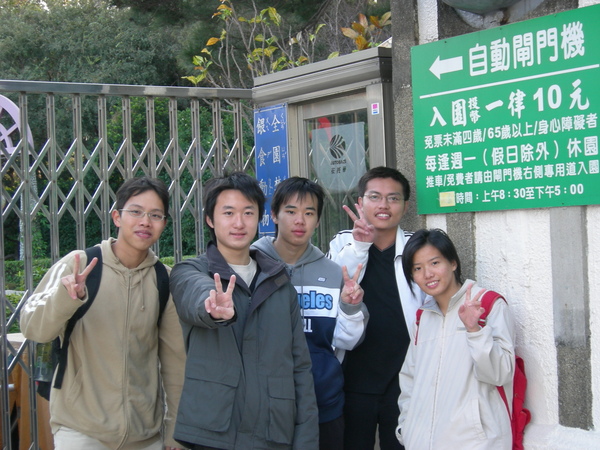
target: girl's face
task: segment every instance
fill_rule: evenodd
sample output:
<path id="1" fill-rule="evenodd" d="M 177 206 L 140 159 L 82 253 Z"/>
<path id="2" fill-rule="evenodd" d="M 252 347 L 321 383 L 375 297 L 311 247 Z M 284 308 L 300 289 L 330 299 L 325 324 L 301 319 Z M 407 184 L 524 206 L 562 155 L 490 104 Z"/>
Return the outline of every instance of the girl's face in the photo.
<path id="1" fill-rule="evenodd" d="M 433 296 L 438 303 L 441 301 L 447 301 L 460 289 L 460 285 L 456 280 L 454 272 L 457 267 L 456 262 L 452 262 L 445 258 L 435 246 L 427 244 L 415 252 L 413 259 L 412 273 L 414 280 L 421 289 L 427 294 Z"/>

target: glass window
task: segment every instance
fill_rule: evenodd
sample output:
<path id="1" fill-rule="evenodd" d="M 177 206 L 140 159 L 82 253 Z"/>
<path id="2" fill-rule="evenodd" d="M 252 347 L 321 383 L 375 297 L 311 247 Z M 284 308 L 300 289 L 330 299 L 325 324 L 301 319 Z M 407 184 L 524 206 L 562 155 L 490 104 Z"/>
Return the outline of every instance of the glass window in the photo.
<path id="1" fill-rule="evenodd" d="M 369 159 L 367 113 L 366 108 L 354 111 L 312 118 L 304 121 L 308 147 L 308 164 L 311 179 L 318 182 L 326 190 L 326 197 L 318 231 L 313 238 L 313 243 L 324 251 L 328 251 L 328 245 L 332 237 L 340 230 L 351 228 L 351 222 L 346 213 L 342 208 L 343 203 L 355 208 L 356 196 L 355 188 L 360 178 L 369 168 Z"/>

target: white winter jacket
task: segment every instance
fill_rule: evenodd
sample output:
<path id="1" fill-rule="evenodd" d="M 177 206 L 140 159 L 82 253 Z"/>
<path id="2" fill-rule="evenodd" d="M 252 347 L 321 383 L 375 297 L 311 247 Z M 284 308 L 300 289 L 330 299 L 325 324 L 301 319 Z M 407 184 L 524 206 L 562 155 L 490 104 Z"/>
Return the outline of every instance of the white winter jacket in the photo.
<path id="1" fill-rule="evenodd" d="M 395 244 L 395 256 L 394 261 L 397 286 L 407 327 L 412 339 L 412 334 L 414 327 L 416 312 L 422 304 L 425 296 L 417 285 L 413 284 L 413 292 L 405 278 L 402 266 L 402 254 L 406 243 L 413 233 L 404 231 L 398 226 Z M 352 230 L 344 230 L 335 235 L 331 242 L 327 256 L 341 266 L 347 266 L 349 276 L 353 276 L 359 264 L 363 264 L 362 272 L 359 277 L 359 283 L 364 275 L 368 261 L 369 250 L 372 243 L 356 241 L 352 235 Z"/>
<path id="2" fill-rule="evenodd" d="M 512 448 L 512 436 L 509 415 L 496 386 L 503 385 L 508 399 L 512 399 L 512 386 L 515 362 L 513 321 L 507 303 L 497 300 L 488 316 L 486 325 L 477 332 L 468 333 L 458 315 L 458 308 L 464 303 L 467 287 L 475 282 L 467 280 L 451 300 L 445 317 L 442 313 L 434 299 L 430 298 L 423 307 L 423 312 L 417 334 L 417 344 L 413 338 L 400 374 L 401 394 L 398 401 L 400 410 L 397 437 L 407 450 L 434 449 L 488 449 L 499 450 Z M 475 284 L 472 289 L 473 295 L 483 289 Z"/>

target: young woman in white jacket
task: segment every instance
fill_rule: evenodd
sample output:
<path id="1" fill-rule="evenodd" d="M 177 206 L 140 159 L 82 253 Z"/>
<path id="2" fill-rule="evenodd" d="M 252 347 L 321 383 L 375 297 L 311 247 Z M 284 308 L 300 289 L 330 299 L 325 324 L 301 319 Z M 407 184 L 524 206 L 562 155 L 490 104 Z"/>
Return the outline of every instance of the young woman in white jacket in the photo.
<path id="1" fill-rule="evenodd" d="M 445 232 L 435 229 L 417 231 L 406 244 L 403 254 L 403 265 L 405 276 L 410 285 L 413 280 L 428 296 L 422 308 L 423 312 L 399 377 L 401 392 L 399 399 L 400 416 L 397 431 L 398 440 L 408 449 L 512 449 L 511 426 L 507 409 L 496 386 L 504 386 L 507 397 L 512 399 L 512 383 L 515 365 L 513 321 L 506 301 L 497 301 L 489 313 L 485 326 L 481 327 L 478 321 L 483 312 L 480 300 L 485 290 L 470 280 L 462 283 L 460 261 L 454 245 Z"/>

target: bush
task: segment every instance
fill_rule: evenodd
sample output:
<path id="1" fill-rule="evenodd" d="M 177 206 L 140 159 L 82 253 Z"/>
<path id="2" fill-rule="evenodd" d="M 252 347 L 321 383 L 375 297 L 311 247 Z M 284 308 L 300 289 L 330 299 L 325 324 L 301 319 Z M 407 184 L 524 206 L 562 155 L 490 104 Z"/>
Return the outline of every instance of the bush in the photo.
<path id="1" fill-rule="evenodd" d="M 5 261 L 5 289 L 10 290 L 25 291 L 24 261 Z M 34 288 L 39 283 L 47 271 L 51 266 L 51 260 L 48 258 L 42 258 L 33 260 L 33 282 Z"/>
<path id="2" fill-rule="evenodd" d="M 18 293 L 13 293 L 5 295 L 7 299 L 13 307 L 11 309 L 8 305 L 6 308 L 6 314 L 7 318 L 12 314 L 14 309 L 18 304 L 22 297 L 22 295 Z M 10 333 L 20 333 L 19 321 L 15 321 L 10 327 L 7 331 Z"/>

